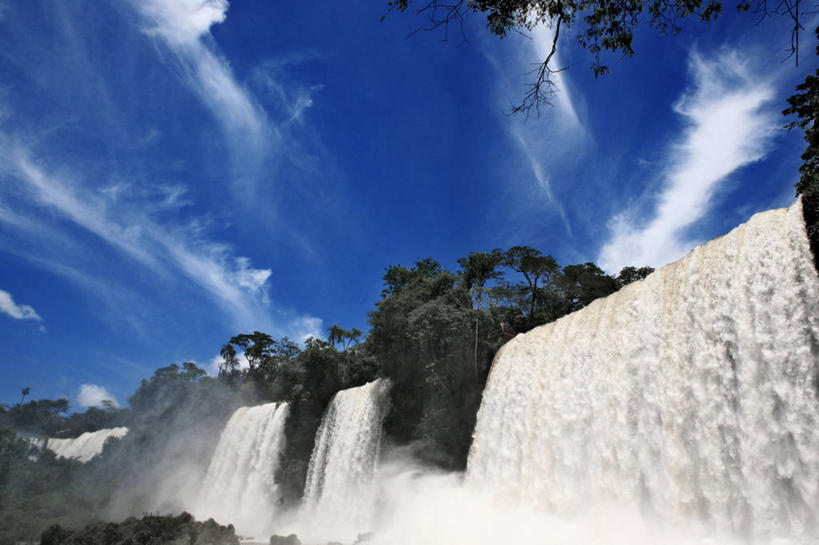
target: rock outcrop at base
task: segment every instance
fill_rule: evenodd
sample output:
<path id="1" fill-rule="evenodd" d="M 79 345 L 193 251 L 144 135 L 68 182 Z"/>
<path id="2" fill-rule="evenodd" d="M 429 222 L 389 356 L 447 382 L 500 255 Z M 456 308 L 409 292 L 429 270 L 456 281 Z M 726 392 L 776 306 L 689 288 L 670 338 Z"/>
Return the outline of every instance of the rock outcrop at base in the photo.
<path id="1" fill-rule="evenodd" d="M 240 545 L 232 525 L 222 527 L 212 519 L 202 522 L 195 521 L 188 512 L 177 516 L 145 516 L 139 519 L 131 518 L 119 523 L 103 522 L 91 524 L 80 530 L 69 530 L 58 525 L 53 525 L 41 535 L 41 545 L 132 545 L 136 543 L 143 545 Z"/>

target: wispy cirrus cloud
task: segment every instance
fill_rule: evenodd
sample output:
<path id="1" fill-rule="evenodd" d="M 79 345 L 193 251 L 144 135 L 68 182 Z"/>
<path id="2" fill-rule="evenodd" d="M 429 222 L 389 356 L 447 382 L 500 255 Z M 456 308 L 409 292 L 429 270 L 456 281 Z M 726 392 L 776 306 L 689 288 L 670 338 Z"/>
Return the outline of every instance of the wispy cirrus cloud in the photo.
<path id="1" fill-rule="evenodd" d="M 144 32 L 160 41 L 175 57 L 181 70 L 181 74 L 190 87 L 213 114 L 223 127 L 233 154 L 237 180 L 247 185 L 269 157 L 273 146 L 279 140 L 277 128 L 270 123 L 266 113 L 244 86 L 238 82 L 228 62 L 219 52 L 210 35 L 211 27 L 226 20 L 229 3 L 225 0 L 132 0 L 132 4 L 142 19 Z"/>
<path id="2" fill-rule="evenodd" d="M 296 68 L 311 62 L 321 61 L 321 56 L 313 51 L 291 53 L 268 59 L 258 64 L 253 70 L 249 81 L 257 91 L 260 97 L 265 97 L 273 107 L 273 115 L 283 131 L 294 125 L 302 125 L 304 120 L 304 113 L 314 105 L 314 97 L 325 88 L 323 84 L 299 85 L 288 73 L 289 69 Z"/>
<path id="3" fill-rule="evenodd" d="M 236 327 L 259 328 L 278 333 L 300 330 L 302 317 L 288 317 L 292 324 L 274 320 L 267 291 L 271 270 L 254 266 L 249 258 L 235 255 L 229 245 L 213 241 L 207 237 L 207 228 L 194 219 L 184 223 L 162 222 L 155 214 L 156 206 L 136 206 L 131 202 L 123 202 L 123 189 L 114 192 L 89 188 L 64 173 L 54 174 L 35 160 L 25 148 L 11 144 L 12 151 L 4 155 L 4 177 L 14 182 L 8 186 L 14 188 L 18 206 L 31 206 L 94 235 L 141 266 L 166 279 L 180 276 L 200 287 L 231 317 Z M 6 225 L 30 233 L 37 225 L 16 225 L 12 218 Z M 43 227 L 40 234 L 47 239 L 50 233 L 59 232 Z M 161 202 L 166 202 L 168 192 L 159 192 L 158 197 Z M 78 271 L 71 267 L 72 275 Z"/>
<path id="4" fill-rule="evenodd" d="M 34 308 L 29 305 L 15 303 L 13 296 L 10 293 L 0 289 L 0 311 L 14 319 L 19 320 L 32 320 L 42 322 L 43 320 L 41 316 L 36 312 Z"/>
<path id="5" fill-rule="evenodd" d="M 529 203 L 545 203 L 559 218 L 569 236 L 573 236 L 571 222 L 553 181 L 553 172 L 560 169 L 562 162 L 584 148 L 588 136 L 577 112 L 570 89 L 568 79 L 563 72 L 557 72 L 551 76 L 555 87 L 549 104 L 540 105 L 533 111 L 517 114 L 511 118 L 504 115 L 503 125 L 520 154 L 526 173 L 520 175 L 524 179 L 534 179 L 529 192 L 521 188 L 519 192 L 526 195 L 525 201 Z M 491 46 L 484 48 L 485 56 L 494 69 L 497 82 L 498 108 L 500 114 L 507 114 L 512 107 L 520 103 L 536 76 L 534 71 L 550 52 L 554 38 L 554 30 L 546 24 L 539 24 L 502 58 L 496 53 L 497 45 L 493 36 Z M 549 64 L 556 69 L 561 67 L 560 55 L 556 53 Z M 520 67 L 518 71 L 509 71 L 509 65 Z M 520 75 L 510 78 L 510 73 Z"/>
<path id="6" fill-rule="evenodd" d="M 170 67 L 171 83 L 182 82 L 183 98 L 191 90 L 222 127 L 228 153 L 212 157 L 215 168 L 227 170 L 225 187 L 209 193 L 200 186 L 176 181 L 200 178 L 196 168 L 184 166 L 185 159 L 172 151 L 160 161 L 155 161 L 156 141 L 163 136 L 155 121 L 137 123 L 122 112 L 129 110 L 118 93 L 115 78 L 108 78 L 94 62 L 93 33 L 87 33 L 79 12 L 68 9 L 54 20 L 54 45 L 41 37 L 33 42 L 55 52 L 54 67 L 71 67 L 53 77 L 51 67 L 32 62 L 26 51 L 12 48 L 0 55 L 48 89 L 56 88 L 60 79 L 75 87 L 82 81 L 96 82 L 95 93 L 76 92 L 78 99 L 41 117 L 16 115 L 26 100 L 24 94 L 0 93 L 0 249 L 94 294 L 102 304 L 99 309 L 135 328 L 161 306 L 162 296 L 184 289 L 186 296 L 174 298 L 181 308 L 196 308 L 232 329 L 261 329 L 275 335 L 294 335 L 303 330 L 303 320 L 315 318 L 275 306 L 269 297 L 271 267 L 259 266 L 232 245 L 221 242 L 213 231 L 245 221 L 247 208 L 265 200 L 248 198 L 248 185 L 270 177 L 270 162 L 282 153 L 279 134 L 283 119 L 271 119 L 251 90 L 240 83 L 209 31 L 227 17 L 228 1 L 222 0 L 131 1 L 138 18 L 138 29 L 123 46 L 123 51 L 135 51 L 133 38 L 152 40 Z M 318 87 L 307 87 L 294 94 L 291 81 L 280 81 L 292 106 L 282 118 L 298 129 Z M 241 202 L 225 202 L 220 193 L 220 207 L 214 211 L 207 200 L 224 189 L 242 198 Z M 66 143 L 96 140 L 94 153 L 66 151 Z M 267 203 L 253 220 L 277 218 Z M 156 299 L 145 295 L 149 284 L 157 285 Z M 289 150 L 295 149 L 294 138 L 287 138 Z M 178 160 L 183 167 L 171 167 Z"/>
<path id="7" fill-rule="evenodd" d="M 560 55 L 556 52 L 552 59 L 551 67 L 557 71 L 552 76 L 552 80 L 555 84 L 555 93 L 552 99 L 552 105 L 557 111 L 562 130 L 583 131 L 583 127 L 579 117 L 568 85 L 568 81 L 565 77 L 565 72 L 559 71 L 563 69 Z M 551 50 L 555 38 L 554 30 L 550 25 L 540 24 L 533 29 L 531 34 L 530 53 L 531 57 L 528 61 L 533 65 L 543 61 L 548 55 Z"/>
<path id="8" fill-rule="evenodd" d="M 774 95 L 773 82 L 754 72 L 738 51 L 724 51 L 712 58 L 706 58 L 695 52 L 691 53 L 689 63 L 691 83 L 689 88 L 674 105 L 674 110 L 686 124 L 681 136 L 668 152 L 661 190 L 650 202 L 651 209 L 648 213 L 640 208 L 628 209 L 614 216 L 610 222 L 610 236 L 600 250 L 598 261 L 604 269 L 614 272 L 627 265 L 649 265 L 657 267 L 678 259 L 698 242 L 687 237 L 685 231 L 706 215 L 714 192 L 727 177 L 738 169 L 763 158 L 770 140 L 778 129 L 778 117 L 765 107 Z"/>

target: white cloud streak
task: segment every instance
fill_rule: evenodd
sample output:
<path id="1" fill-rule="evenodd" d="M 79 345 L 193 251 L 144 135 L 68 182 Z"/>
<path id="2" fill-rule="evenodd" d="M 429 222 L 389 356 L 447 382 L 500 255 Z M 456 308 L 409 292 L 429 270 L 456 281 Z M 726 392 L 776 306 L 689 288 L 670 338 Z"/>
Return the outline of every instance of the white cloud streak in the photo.
<path id="1" fill-rule="evenodd" d="M 101 407 L 104 401 L 110 401 L 115 407 L 119 407 L 119 404 L 113 395 L 108 392 L 107 389 L 101 386 L 93 384 L 82 384 L 79 389 L 77 400 L 80 406 L 85 407 Z"/>
<path id="2" fill-rule="evenodd" d="M 544 166 L 541 161 L 532 149 L 532 145 L 538 146 L 539 142 L 535 136 L 530 134 L 525 134 L 525 130 L 520 127 L 512 128 L 512 134 L 520 149 L 526 159 L 537 182 L 539 188 L 558 214 L 568 234 L 572 236 L 572 228 L 567 214 L 561 202 L 555 198 L 550 181 L 544 170 Z M 544 152 L 540 157 L 549 157 Z"/>
<path id="3" fill-rule="evenodd" d="M 16 304 L 11 294 L 3 290 L 0 290 L 0 312 L 1 312 L 17 320 L 29 320 L 42 321 L 41 316 L 37 313 L 33 307 L 25 304 L 20 305 Z"/>
<path id="4" fill-rule="evenodd" d="M 65 176 L 52 176 L 34 162 L 25 150 L 18 147 L 12 155 L 14 163 L 13 173 L 36 205 L 46 208 L 97 236 L 143 266 L 162 276 L 177 272 L 207 291 L 213 299 L 233 316 L 237 324 L 253 327 L 265 327 L 274 329 L 269 317 L 266 285 L 272 273 L 269 269 L 254 268 L 248 258 L 232 256 L 229 246 L 204 239 L 197 223 L 175 227 L 159 223 L 149 214 L 134 207 L 118 206 L 116 202 L 75 186 Z"/>
<path id="5" fill-rule="evenodd" d="M 685 237 L 685 230 L 706 215 L 712 196 L 720 183 L 734 171 L 764 157 L 768 143 L 778 128 L 777 115 L 763 107 L 773 98 L 772 82 L 752 72 L 738 51 L 724 52 L 712 59 L 706 59 L 695 52 L 690 55 L 689 68 L 692 81 L 690 87 L 676 103 L 673 110 L 685 120 L 687 126 L 678 142 L 670 150 L 660 193 L 653 201 L 654 209 L 647 219 L 639 210 L 629 209 L 614 216 L 610 223 L 611 236 L 599 253 L 598 262 L 607 271 L 616 272 L 626 265 L 649 265 L 658 267 L 678 259 L 699 242 Z"/>
<path id="6" fill-rule="evenodd" d="M 526 196 L 526 202 L 545 202 L 561 220 L 568 235 L 573 237 L 570 220 L 563 205 L 555 193 L 550 174 L 564 159 L 569 158 L 584 148 L 587 135 L 574 106 L 566 78 L 560 72 L 553 75 L 552 79 L 556 84 L 556 90 L 551 105 L 542 105 L 537 113 L 521 114 L 512 119 L 504 116 L 503 123 L 528 168 L 528 176 L 534 177 L 533 193 Z M 536 66 L 545 59 L 552 47 L 554 32 L 548 25 L 540 24 L 528 35 L 528 39 L 520 43 L 506 59 L 500 59 L 495 53 L 497 44 L 492 41 L 492 47 L 485 50 L 485 56 L 495 69 L 499 88 L 499 113 L 509 109 L 510 101 L 518 103 L 533 81 L 532 67 Z M 519 78 L 509 79 L 509 65 L 519 66 L 524 75 Z M 559 54 L 552 58 L 552 67 L 560 67 Z"/>
<path id="7" fill-rule="evenodd" d="M 578 116 L 562 71 L 552 75 L 552 79 L 556 85 L 556 93 L 553 98 L 553 105 L 557 110 L 563 130 L 584 130 Z M 536 62 L 541 61 L 546 58 L 551 50 L 554 39 L 554 30 L 549 26 L 540 23 L 532 32 L 531 53 L 534 57 Z M 553 57 L 551 68 L 556 69 L 562 68 L 559 55 L 556 53 Z"/>
<path id="8" fill-rule="evenodd" d="M 227 61 L 218 54 L 210 37 L 210 27 L 225 21 L 229 5 L 226 0 L 132 0 L 132 5 L 142 17 L 145 33 L 160 40 L 176 57 L 191 88 L 219 121 L 224 129 L 233 153 L 235 166 L 242 171 L 237 177 L 245 181 L 261 166 L 270 150 L 272 141 L 277 137 L 277 131 L 269 122 L 266 114 L 244 87 L 237 82 Z"/>
<path id="9" fill-rule="evenodd" d="M 115 174 L 101 184 L 94 170 L 100 165 L 78 156 L 61 157 L 60 149 L 50 149 L 41 135 L 50 128 L 12 129 L 2 113 L 16 109 L 0 103 L 0 248 L 25 259 L 36 266 L 71 280 L 90 292 L 120 303 L 114 306 L 121 315 L 122 301 L 139 302 L 139 284 L 132 286 L 108 274 L 109 247 L 139 266 L 134 278 L 142 279 L 143 268 L 154 274 L 150 279 L 164 290 L 178 288 L 181 283 L 201 287 L 231 328 L 257 329 L 280 335 L 303 330 L 303 321 L 316 319 L 272 307 L 267 293 L 272 270 L 256 266 L 228 245 L 211 239 L 208 218 L 193 218 L 195 203 L 182 183 L 146 182 L 138 173 L 132 177 Z M 130 0 L 143 33 L 153 39 L 175 74 L 211 112 L 223 129 L 229 152 L 227 160 L 234 192 L 241 190 L 243 211 L 249 201 L 247 185 L 269 178 L 273 152 L 281 155 L 279 130 L 246 87 L 238 81 L 211 34 L 212 26 L 226 21 L 228 0 Z M 298 95 L 288 118 L 298 125 L 317 85 Z M 100 81 L 87 63 L 70 62 L 77 81 Z M 159 133 L 153 128 L 146 138 L 155 139 Z M 33 73 L 39 68 L 33 64 L 24 67 Z M 34 240 L 40 251 L 30 252 Z M 144 129 L 134 141 L 143 140 Z M 117 119 L 116 111 L 105 117 Z M 101 248 L 97 239 L 108 247 Z"/>
<path id="10" fill-rule="evenodd" d="M 201 37 L 209 32 L 211 26 L 223 22 L 226 18 L 226 13 L 229 6 L 227 0 L 146 0 L 133 3 L 152 24 L 145 31 L 159 36 L 175 47 L 183 47 L 197 43 Z"/>

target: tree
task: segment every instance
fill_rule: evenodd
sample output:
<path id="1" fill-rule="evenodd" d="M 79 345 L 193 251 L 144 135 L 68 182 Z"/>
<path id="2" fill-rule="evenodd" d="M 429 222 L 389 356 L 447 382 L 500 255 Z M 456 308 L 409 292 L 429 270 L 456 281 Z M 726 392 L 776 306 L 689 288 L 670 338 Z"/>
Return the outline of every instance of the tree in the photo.
<path id="1" fill-rule="evenodd" d="M 328 338 L 330 345 L 334 347 L 338 344 L 342 346 L 341 375 L 341 380 L 343 384 L 347 384 L 350 377 L 350 368 L 353 362 L 351 361 L 350 346 L 355 344 L 363 335 L 362 331 L 356 328 L 348 331 L 342 328 L 337 324 L 333 324 L 328 330 L 329 333 Z"/>
<path id="2" fill-rule="evenodd" d="M 633 46 L 634 31 L 639 24 L 647 22 L 662 34 L 677 34 L 680 30 L 681 20 L 693 16 L 703 21 L 713 20 L 722 12 L 721 0 L 417 0 L 390 0 L 388 7 L 403 12 L 415 7 L 411 11 L 426 19 L 427 25 L 417 30 L 443 30 L 446 40 L 451 26 L 456 26 L 463 35 L 464 20 L 473 12 L 485 15 L 487 29 L 501 39 L 511 32 L 531 31 L 541 23 L 553 29 L 553 40 L 545 58 L 534 71 L 534 81 L 520 103 L 513 108 L 513 112 L 528 112 L 550 102 L 556 91 L 555 74 L 564 69 L 552 65 L 562 29 L 575 29 L 578 44 L 592 54 L 592 69 L 596 77 L 611 71 L 601 60 L 601 53 L 607 51 L 629 57 L 635 53 Z M 755 0 L 753 7 L 750 0 L 738 0 L 737 11 L 752 11 L 763 16 L 775 14 L 791 16 L 793 23 L 790 54 L 796 55 L 798 51 L 800 0 L 782 0 L 771 9 L 766 0 Z"/>
<path id="3" fill-rule="evenodd" d="M 69 411 L 69 403 L 67 399 L 61 398 L 56 400 L 43 399 L 30 401 L 25 404 L 21 403 L 8 408 L 5 413 L 5 419 L 14 427 L 25 432 L 45 436 L 53 436 L 59 432 L 63 426 L 63 419 L 61 415 Z"/>
<path id="4" fill-rule="evenodd" d="M 539 298 L 540 280 L 551 285 L 560 269 L 555 259 L 550 255 L 542 255 L 540 251 L 527 246 L 515 246 L 506 251 L 504 264 L 522 275 L 526 281 L 529 294 L 529 320 L 534 320 L 536 306 Z"/>
<path id="5" fill-rule="evenodd" d="M 597 298 L 604 297 L 618 290 L 619 286 L 616 280 L 608 275 L 593 263 L 589 262 L 583 264 L 565 266 L 557 281 L 569 305 L 568 312 L 573 312 L 586 306 Z"/>
<path id="6" fill-rule="evenodd" d="M 328 341 L 332 346 L 336 346 L 336 344 L 340 344 L 343 350 L 347 350 L 350 346 L 358 341 L 362 337 L 363 333 L 360 329 L 354 328 L 348 331 L 342 328 L 337 324 L 333 324 L 328 330 Z"/>
<path id="7" fill-rule="evenodd" d="M 241 351 L 248 363 L 247 375 L 253 382 L 270 384 L 275 380 L 277 371 L 282 362 L 290 360 L 298 354 L 299 350 L 298 345 L 286 337 L 276 341 L 269 335 L 255 330 L 252 334 L 242 334 L 232 337 L 220 350 L 223 360 L 220 364 L 220 376 L 235 378 L 239 373 L 238 369 L 240 365 L 237 348 Z"/>
<path id="8" fill-rule="evenodd" d="M 808 229 L 808 233 L 816 262 L 819 268 L 819 133 L 816 126 L 816 121 L 819 116 L 819 68 L 814 75 L 808 75 L 803 83 L 799 84 L 796 89 L 797 93 L 788 98 L 789 107 L 783 111 L 783 115 L 796 115 L 797 119 L 787 124 L 785 128 L 792 129 L 798 127 L 804 130 L 804 138 L 808 144 L 801 156 L 803 163 L 799 169 L 801 176 L 795 186 L 797 195 L 803 195 L 803 209 Z M 819 39 L 819 26 L 815 31 Z M 819 44 L 816 51 L 819 57 Z"/>
<path id="9" fill-rule="evenodd" d="M 654 268 L 646 266 L 638 268 L 631 266 L 625 266 L 615 278 L 621 287 L 642 279 L 654 272 Z"/>
<path id="10" fill-rule="evenodd" d="M 21 390 L 22 395 L 20 403 L 21 405 L 24 401 L 25 397 L 29 395 L 31 390 L 31 389 L 28 385 Z"/>
<path id="11" fill-rule="evenodd" d="M 333 324 L 328 330 L 328 340 L 331 345 L 334 346 L 342 341 L 344 334 L 346 331 L 337 324 Z"/>
<path id="12" fill-rule="evenodd" d="M 471 293 L 476 312 L 474 331 L 473 364 L 474 380 L 478 382 L 478 353 L 479 325 L 482 313 L 484 286 L 489 279 L 496 279 L 502 276 L 502 271 L 497 269 L 504 262 L 504 256 L 500 249 L 496 249 L 491 252 L 471 252 L 467 257 L 456 260 L 461 267 L 460 276 L 465 288 Z"/>
<path id="13" fill-rule="evenodd" d="M 383 279 L 385 288 L 382 291 L 382 297 L 397 293 L 405 287 L 413 282 L 422 281 L 434 277 L 442 271 L 441 265 L 436 261 L 429 257 L 415 261 L 415 266 L 411 269 L 399 265 L 386 267 Z"/>
<path id="14" fill-rule="evenodd" d="M 143 379 L 139 388 L 129 398 L 129 405 L 138 411 L 151 411 L 153 407 L 165 404 L 171 405 L 174 398 L 179 398 L 188 390 L 190 385 L 194 385 L 203 381 L 207 375 L 205 371 L 192 362 L 184 362 L 181 369 L 178 364 L 173 364 L 157 369 L 149 380 Z"/>
<path id="15" fill-rule="evenodd" d="M 362 350 L 381 364 L 383 375 L 391 380 L 390 401 L 391 410 L 385 421 L 385 431 L 398 442 L 423 442 L 426 446 L 421 453 L 425 460 L 452 469 L 462 469 L 465 463 L 480 397 L 483 376 L 476 382 L 474 376 L 474 321 L 476 314 L 470 292 L 466 289 L 463 277 L 446 270 L 432 259 L 417 260 L 413 268 L 393 266 L 387 268 L 384 279 L 387 288 L 369 316 L 371 328 Z M 489 363 L 496 347 L 479 341 L 479 369 Z M 483 338 L 488 328 L 479 326 Z"/>

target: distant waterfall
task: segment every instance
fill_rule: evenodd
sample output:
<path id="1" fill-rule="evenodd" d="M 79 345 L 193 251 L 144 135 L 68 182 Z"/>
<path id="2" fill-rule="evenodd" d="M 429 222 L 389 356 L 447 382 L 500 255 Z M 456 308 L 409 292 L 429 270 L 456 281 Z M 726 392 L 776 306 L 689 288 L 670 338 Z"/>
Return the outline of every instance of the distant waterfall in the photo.
<path id="1" fill-rule="evenodd" d="M 270 403 L 262 405 L 240 408 L 234 412 L 221 435 L 202 486 L 197 517 L 212 517 L 223 523 L 233 523 L 240 532 L 265 532 L 279 502 L 278 491 L 274 478 L 284 444 L 284 427 L 289 410 L 288 403 Z"/>
<path id="2" fill-rule="evenodd" d="M 468 464 L 467 481 L 507 501 L 530 503 L 550 513 L 583 515 L 603 505 L 634 506 L 645 515 L 672 523 L 693 521 L 710 531 L 737 533 L 755 541 L 784 536 L 811 543 L 819 533 L 819 372 L 819 281 L 812 263 L 799 201 L 789 208 L 760 213 L 728 234 L 693 250 L 684 258 L 582 310 L 510 340 L 497 354 L 483 398 Z"/>
<path id="3" fill-rule="evenodd" d="M 389 385 L 388 381 L 380 379 L 361 386 L 341 391 L 335 394 L 322 419 L 309 465 L 302 511 L 341 534 L 348 528 L 350 532 L 367 531 L 375 499 L 374 474 L 380 452 L 383 420 L 387 412 Z"/>
<path id="4" fill-rule="evenodd" d="M 116 428 L 103 429 L 92 432 L 86 432 L 75 438 L 68 438 L 64 439 L 56 438 L 50 438 L 44 443 L 47 449 L 53 451 L 57 458 L 65 458 L 72 459 L 85 463 L 102 453 L 106 441 L 110 438 L 123 438 L 129 431 L 127 427 L 118 427 Z"/>

